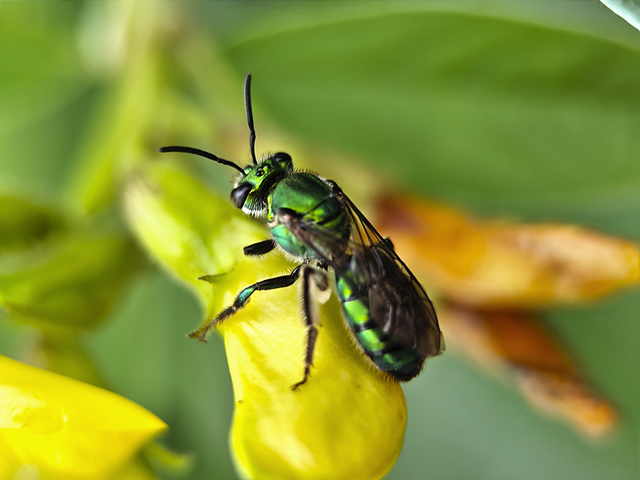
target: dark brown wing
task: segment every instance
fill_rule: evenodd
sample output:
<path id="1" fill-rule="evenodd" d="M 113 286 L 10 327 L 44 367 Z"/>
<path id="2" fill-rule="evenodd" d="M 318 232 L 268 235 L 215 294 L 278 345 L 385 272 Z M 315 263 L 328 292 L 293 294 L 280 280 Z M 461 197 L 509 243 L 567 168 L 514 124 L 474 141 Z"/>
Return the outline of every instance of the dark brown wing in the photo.
<path id="1" fill-rule="evenodd" d="M 363 272 L 367 272 L 371 317 L 386 334 L 403 347 L 415 350 L 428 357 L 438 355 L 444 351 L 444 341 L 439 326 L 436 313 L 432 303 L 421 284 L 396 253 L 390 240 L 382 238 L 370 222 L 345 194 L 335 185 L 334 192 L 343 202 L 351 215 L 353 227 L 352 239 L 355 244 L 362 246 L 360 253 L 355 246 L 354 256 L 355 262 Z"/>
<path id="2" fill-rule="evenodd" d="M 351 238 L 345 251 L 343 244 L 336 244 L 336 250 L 341 254 L 328 256 L 326 249 L 316 248 L 319 243 L 325 246 L 331 244 L 331 232 L 320 225 L 299 223 L 291 226 L 292 233 L 319 256 L 325 264 L 333 268 L 336 274 L 347 282 L 355 293 L 365 294 L 369 299 L 371 319 L 391 338 L 401 346 L 419 352 L 426 357 L 438 355 L 444 351 L 444 342 L 433 305 L 422 286 L 409 269 L 396 253 L 390 240 L 382 238 L 369 221 L 334 182 L 328 181 L 332 188 L 334 194 L 342 203 L 351 221 Z"/>

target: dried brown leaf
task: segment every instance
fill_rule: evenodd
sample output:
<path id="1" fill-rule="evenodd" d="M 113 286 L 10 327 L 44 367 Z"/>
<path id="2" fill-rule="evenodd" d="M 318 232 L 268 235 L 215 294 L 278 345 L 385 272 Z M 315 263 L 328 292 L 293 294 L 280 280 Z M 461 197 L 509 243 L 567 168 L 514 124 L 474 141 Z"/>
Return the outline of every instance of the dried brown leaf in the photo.
<path id="1" fill-rule="evenodd" d="M 623 287 L 639 283 L 638 246 L 632 242 L 607 236 L 573 225 L 545 224 L 536 225 L 477 220 L 455 209 L 413 197 L 386 196 L 378 202 L 376 224 L 382 233 L 391 237 L 398 251 L 422 276 L 425 281 L 438 289 L 441 295 L 466 305 L 486 307 L 536 307 L 557 303 L 577 302 L 601 296 Z"/>
<path id="2" fill-rule="evenodd" d="M 520 311 L 472 311 L 459 306 L 447 305 L 439 309 L 441 324 L 449 346 L 454 350 L 458 350 L 492 375 L 515 387 L 533 407 L 544 413 L 567 421 L 582 433 L 590 437 L 596 437 L 608 433 L 616 424 L 617 417 L 614 407 L 608 402 L 600 398 L 586 382 L 570 357 L 538 321 L 534 314 Z"/>

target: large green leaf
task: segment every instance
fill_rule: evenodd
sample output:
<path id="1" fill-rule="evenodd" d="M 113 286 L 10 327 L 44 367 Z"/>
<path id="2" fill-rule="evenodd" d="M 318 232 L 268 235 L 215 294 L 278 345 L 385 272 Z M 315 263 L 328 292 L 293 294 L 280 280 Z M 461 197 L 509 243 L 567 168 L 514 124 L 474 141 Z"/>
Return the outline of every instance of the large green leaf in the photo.
<path id="1" fill-rule="evenodd" d="M 499 18 L 458 13 L 415 10 L 317 24 L 304 28 L 284 28 L 231 45 L 226 52 L 239 71 L 253 71 L 255 100 L 268 106 L 275 119 L 290 129 L 317 142 L 324 142 L 371 159 L 370 168 L 379 169 L 419 193 L 490 209 L 567 219 L 574 215 L 600 227 L 612 216 L 620 217 L 612 229 L 628 235 L 640 235 L 638 227 L 629 227 L 628 218 L 640 203 L 640 137 L 637 133 L 637 113 L 640 107 L 640 50 L 600 37 Z"/>

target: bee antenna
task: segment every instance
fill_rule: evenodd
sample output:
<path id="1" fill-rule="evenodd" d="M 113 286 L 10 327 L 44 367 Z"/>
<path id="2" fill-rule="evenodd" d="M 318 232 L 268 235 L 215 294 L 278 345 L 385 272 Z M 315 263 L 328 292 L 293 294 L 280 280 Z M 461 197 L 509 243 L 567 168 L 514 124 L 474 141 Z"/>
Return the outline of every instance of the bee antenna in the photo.
<path id="1" fill-rule="evenodd" d="M 165 147 L 159 148 L 159 152 L 163 153 L 174 152 L 193 154 L 199 156 L 212 160 L 223 165 L 228 166 L 234 168 L 244 175 L 246 174 L 243 169 L 239 166 L 233 162 L 220 158 L 215 155 L 205 151 L 198 149 L 190 147 L 176 146 L 169 146 Z"/>
<path id="2" fill-rule="evenodd" d="M 250 131 L 250 147 L 253 164 L 257 164 L 257 161 L 255 153 L 255 144 L 256 136 L 255 132 L 251 99 L 250 86 L 251 88 L 251 73 L 248 73 L 245 80 L 244 90 L 245 98 L 245 106 L 248 126 Z"/>

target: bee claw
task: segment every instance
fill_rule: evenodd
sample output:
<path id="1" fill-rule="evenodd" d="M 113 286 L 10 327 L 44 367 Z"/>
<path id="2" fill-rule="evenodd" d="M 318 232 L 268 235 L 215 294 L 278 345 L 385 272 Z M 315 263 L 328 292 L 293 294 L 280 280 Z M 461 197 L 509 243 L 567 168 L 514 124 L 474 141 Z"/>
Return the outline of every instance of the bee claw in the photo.
<path id="1" fill-rule="evenodd" d="M 197 339 L 201 342 L 206 343 L 206 331 L 204 332 L 200 332 L 199 329 L 188 334 L 188 338 Z"/>
<path id="2" fill-rule="evenodd" d="M 305 369 L 304 376 L 302 380 L 296 383 L 290 387 L 292 391 L 296 391 L 299 387 L 306 383 L 309 377 L 309 367 L 308 365 Z"/>

